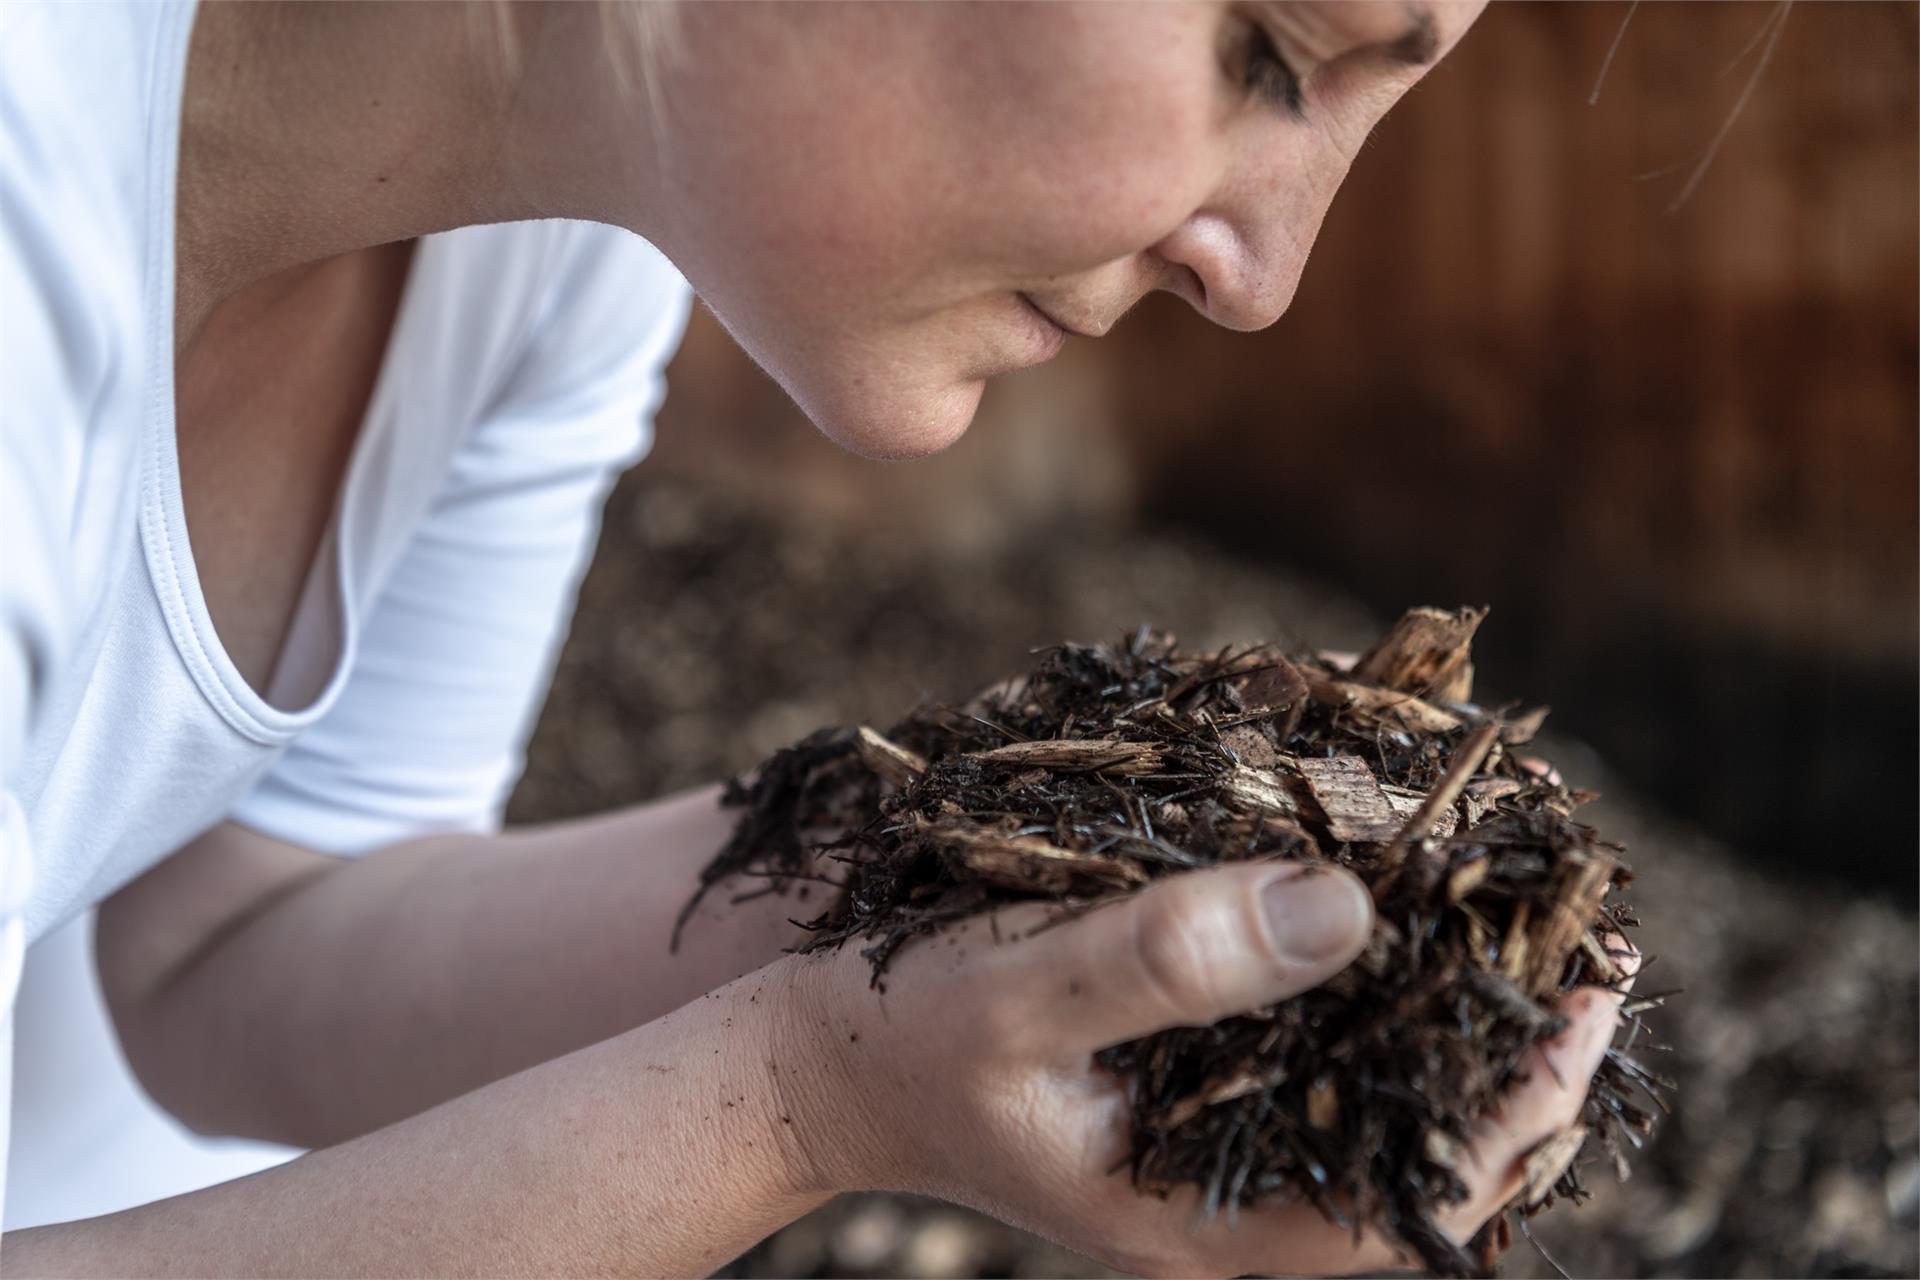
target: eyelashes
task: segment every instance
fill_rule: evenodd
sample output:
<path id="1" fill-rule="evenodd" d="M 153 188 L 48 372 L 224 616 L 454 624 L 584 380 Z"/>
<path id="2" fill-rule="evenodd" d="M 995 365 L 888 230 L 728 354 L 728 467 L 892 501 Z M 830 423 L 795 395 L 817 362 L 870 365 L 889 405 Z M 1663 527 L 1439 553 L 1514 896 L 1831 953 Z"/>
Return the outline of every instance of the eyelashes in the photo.
<path id="1" fill-rule="evenodd" d="M 1249 95 L 1297 119 L 1304 118 L 1303 97 L 1300 81 L 1263 25 L 1256 20 L 1250 20 L 1242 65 L 1242 80 Z"/>

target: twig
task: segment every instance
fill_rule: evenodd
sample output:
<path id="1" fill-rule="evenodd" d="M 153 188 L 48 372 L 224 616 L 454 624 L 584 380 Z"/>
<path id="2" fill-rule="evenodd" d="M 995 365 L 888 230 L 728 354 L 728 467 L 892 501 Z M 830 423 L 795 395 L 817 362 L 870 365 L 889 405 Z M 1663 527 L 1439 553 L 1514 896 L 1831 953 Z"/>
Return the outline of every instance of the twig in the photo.
<path id="1" fill-rule="evenodd" d="M 1382 865 L 1393 866 L 1404 860 L 1409 845 L 1430 833 L 1440 814 L 1455 802 L 1496 741 L 1500 726 L 1497 721 L 1487 721 L 1472 732 L 1456 751 L 1443 778 L 1428 794 L 1414 814 L 1382 852 Z"/>

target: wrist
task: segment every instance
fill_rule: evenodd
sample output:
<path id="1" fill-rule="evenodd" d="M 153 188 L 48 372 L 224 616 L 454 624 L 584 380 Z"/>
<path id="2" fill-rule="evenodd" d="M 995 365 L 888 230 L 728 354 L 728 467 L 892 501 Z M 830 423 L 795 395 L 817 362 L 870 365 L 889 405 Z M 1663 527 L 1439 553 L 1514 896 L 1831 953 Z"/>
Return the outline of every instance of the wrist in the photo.
<path id="1" fill-rule="evenodd" d="M 866 963 L 852 947 L 830 955 L 791 955 L 744 981 L 768 978 L 754 1005 L 764 1011 L 769 1039 L 769 1075 L 792 1186 L 798 1194 L 826 1198 L 852 1190 L 903 1189 L 897 1167 L 898 1144 L 887 1139 L 897 1129 L 887 1121 L 888 1100 L 898 1087 L 891 1071 L 873 1058 L 882 1048 L 882 1037 L 867 1023 L 875 995 L 867 986 Z M 849 1008 L 841 993 L 852 990 L 865 999 L 861 1008 Z"/>

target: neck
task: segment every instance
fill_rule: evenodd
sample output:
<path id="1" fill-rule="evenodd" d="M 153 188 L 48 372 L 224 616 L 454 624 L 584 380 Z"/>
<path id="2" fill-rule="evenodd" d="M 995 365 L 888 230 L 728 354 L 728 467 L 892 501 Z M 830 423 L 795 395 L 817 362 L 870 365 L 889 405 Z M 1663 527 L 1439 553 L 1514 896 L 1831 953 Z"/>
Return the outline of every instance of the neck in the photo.
<path id="1" fill-rule="evenodd" d="M 342 254 L 462 226 L 532 217 L 609 217 L 624 204 L 608 187 L 644 188 L 644 147 L 623 148 L 616 164 L 595 161 L 589 140 L 611 136 L 603 123 L 617 75 L 602 64 L 595 5 L 511 5 L 481 0 L 472 4 L 205 4 L 197 15 L 189 52 L 178 184 L 176 335 L 182 348 L 217 304 L 250 285 Z M 628 97 L 627 114 L 640 117 L 644 96 Z"/>

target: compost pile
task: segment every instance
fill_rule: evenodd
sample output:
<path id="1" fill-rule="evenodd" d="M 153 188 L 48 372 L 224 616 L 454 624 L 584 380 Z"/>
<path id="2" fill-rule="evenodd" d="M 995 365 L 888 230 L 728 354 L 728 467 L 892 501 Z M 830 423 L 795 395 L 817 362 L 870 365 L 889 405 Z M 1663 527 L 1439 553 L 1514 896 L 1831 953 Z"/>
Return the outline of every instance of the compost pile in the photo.
<path id="1" fill-rule="evenodd" d="M 1188 656 L 1170 637 L 1142 629 L 1117 644 L 1050 648 L 1032 671 L 955 706 L 926 706 L 890 729 L 824 729 L 774 756 L 726 796 L 745 810 L 731 841 L 704 873 L 701 893 L 739 875 L 783 886 L 829 878 L 841 887 L 803 951 L 861 941 L 878 985 L 898 948 L 948 923 L 1014 902 L 1044 900 L 1073 913 L 1188 868 L 1282 858 L 1347 866 L 1367 884 L 1378 908 L 1374 937 L 1354 967 L 1307 995 L 1206 1027 L 1176 1028 L 1102 1050 L 1096 1060 L 1119 1077 L 1132 1099 L 1131 1178 L 1147 1192 L 1197 1185 L 1208 1213 L 1298 1196 L 1344 1227 L 1373 1226 L 1409 1247 L 1438 1275 L 1491 1274 L 1511 1228 L 1562 1199 L 1587 1198 L 1576 1155 L 1593 1147 L 1624 1177 L 1667 1086 L 1634 1054 L 1644 1039 L 1638 1016 L 1660 997 L 1635 996 L 1589 1094 L 1583 1124 L 1550 1138 L 1529 1154 L 1522 1193 L 1462 1250 L 1437 1227 L 1436 1215 L 1467 1195 L 1461 1176 L 1472 1126 L 1524 1072 L 1528 1048 L 1562 1029 L 1552 1001 L 1578 984 L 1619 985 L 1620 939 L 1637 921 L 1609 892 L 1630 880 L 1620 849 L 1571 816 L 1590 796 L 1513 753 L 1538 731 L 1545 710 L 1483 709 L 1472 702 L 1471 640 L 1486 611 L 1413 609 L 1351 666 L 1265 644 Z"/>

